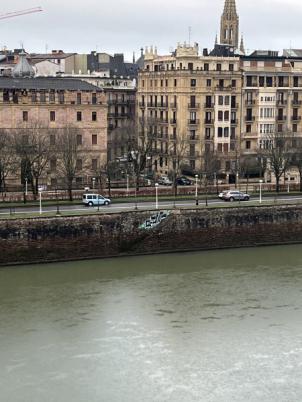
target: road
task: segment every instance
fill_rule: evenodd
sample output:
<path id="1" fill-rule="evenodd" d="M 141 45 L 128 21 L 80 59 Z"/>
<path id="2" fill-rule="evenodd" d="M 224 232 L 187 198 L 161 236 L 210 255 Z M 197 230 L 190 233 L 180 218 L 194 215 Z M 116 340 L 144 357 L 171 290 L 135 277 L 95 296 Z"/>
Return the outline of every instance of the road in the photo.
<path id="1" fill-rule="evenodd" d="M 100 212 L 113 213 L 129 211 L 136 209 L 138 210 L 155 209 L 155 199 L 154 202 L 140 202 L 136 204 L 134 202 L 124 203 L 114 203 L 109 206 L 100 206 L 99 208 Z M 194 200 L 180 200 L 175 202 L 173 201 L 159 201 L 158 205 L 160 209 L 184 208 L 195 207 L 197 202 Z M 67 206 L 69 205 L 60 206 L 60 212 L 85 212 L 94 210 L 98 211 L 98 207 L 88 208 L 80 204 Z M 18 207 L 12 210 L 14 214 L 39 214 L 39 207 L 35 206 L 36 207 Z M 302 196 L 284 196 L 284 195 L 277 198 L 278 202 L 302 202 Z M 42 212 L 48 213 L 53 212 L 54 214 L 57 210 L 56 206 L 42 206 Z M 226 203 L 216 198 L 211 198 L 207 201 L 211 205 L 225 205 Z M 259 201 L 259 197 L 254 197 L 249 201 L 240 203 L 245 205 L 254 204 Z M 0 215 L 7 215 L 11 213 L 10 208 L 5 208 L 0 210 Z M 274 197 L 265 197 L 263 200 L 263 204 L 269 202 L 273 202 L 277 199 Z M 205 200 L 200 200 L 198 205 L 202 206 L 205 205 Z M 238 201 L 227 205 L 235 206 L 238 202 Z"/>

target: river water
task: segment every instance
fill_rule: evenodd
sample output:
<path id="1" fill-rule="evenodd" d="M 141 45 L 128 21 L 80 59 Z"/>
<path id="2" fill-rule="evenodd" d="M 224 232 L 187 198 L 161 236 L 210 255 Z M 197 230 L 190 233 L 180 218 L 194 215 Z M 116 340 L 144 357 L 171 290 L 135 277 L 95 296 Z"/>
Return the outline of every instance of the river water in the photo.
<path id="1" fill-rule="evenodd" d="M 211 401 L 234 402 L 261 401 L 302 402 L 302 245 L 167 255 L 6 268 L 0 269 L 0 402 L 171 402 Z"/>

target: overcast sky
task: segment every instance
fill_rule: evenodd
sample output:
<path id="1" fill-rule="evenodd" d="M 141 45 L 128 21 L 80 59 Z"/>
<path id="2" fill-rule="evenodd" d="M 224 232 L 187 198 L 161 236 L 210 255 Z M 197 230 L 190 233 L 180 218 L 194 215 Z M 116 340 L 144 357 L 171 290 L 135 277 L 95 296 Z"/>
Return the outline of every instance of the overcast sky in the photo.
<path id="1" fill-rule="evenodd" d="M 95 50 L 113 53 L 118 52 L 126 54 L 129 60 L 134 50 L 139 55 L 139 49 L 148 45 L 158 46 L 159 52 L 165 54 L 179 42 L 188 41 L 188 27 L 192 26 L 192 41 L 198 42 L 201 48 L 213 46 L 215 36 L 219 31 L 220 18 L 223 8 L 224 0 L 101 0 L 10 0 L 1 5 L 0 13 L 9 12 L 42 5 L 44 12 L 0 21 L 0 47 L 19 48 L 22 41 L 26 50 L 30 52 L 44 52 L 45 50 L 60 49 L 80 53 Z M 302 48 L 302 0 L 237 0 L 237 8 L 240 18 L 240 30 L 244 35 L 246 48 L 252 50 L 258 48 L 280 50 L 284 48 Z"/>

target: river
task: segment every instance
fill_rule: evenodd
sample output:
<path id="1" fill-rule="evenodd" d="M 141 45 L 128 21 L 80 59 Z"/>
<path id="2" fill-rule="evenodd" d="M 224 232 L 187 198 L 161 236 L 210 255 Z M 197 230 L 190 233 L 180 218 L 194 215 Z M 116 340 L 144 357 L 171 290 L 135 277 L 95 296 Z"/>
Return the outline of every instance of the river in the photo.
<path id="1" fill-rule="evenodd" d="M 133 402 L 238 402 L 283 402 L 302 401 L 302 246 L 291 246 L 177 254 L 4 268 L 0 269 L 0 402 Z"/>

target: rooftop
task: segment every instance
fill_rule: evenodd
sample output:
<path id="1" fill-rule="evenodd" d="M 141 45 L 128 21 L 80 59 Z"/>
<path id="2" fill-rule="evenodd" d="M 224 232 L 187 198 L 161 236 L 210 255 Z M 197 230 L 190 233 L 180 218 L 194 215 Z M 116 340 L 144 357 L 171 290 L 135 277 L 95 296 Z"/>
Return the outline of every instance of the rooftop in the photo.
<path id="1" fill-rule="evenodd" d="M 81 91 L 86 91 L 101 92 L 101 89 L 95 86 L 84 81 L 78 79 L 60 78 L 46 77 L 26 78 L 22 78 L 0 77 L 0 89 L 14 89 L 37 90 L 58 90 Z"/>

